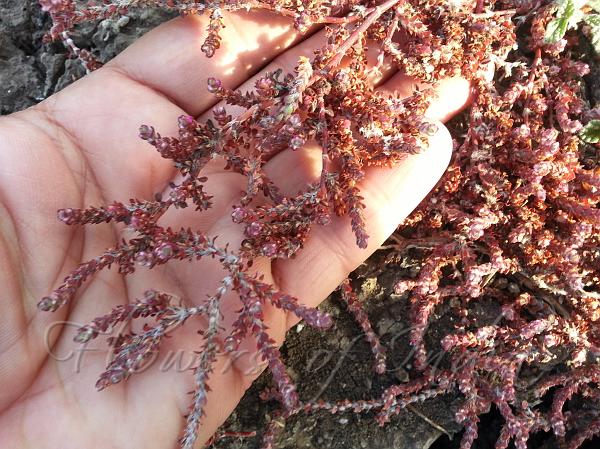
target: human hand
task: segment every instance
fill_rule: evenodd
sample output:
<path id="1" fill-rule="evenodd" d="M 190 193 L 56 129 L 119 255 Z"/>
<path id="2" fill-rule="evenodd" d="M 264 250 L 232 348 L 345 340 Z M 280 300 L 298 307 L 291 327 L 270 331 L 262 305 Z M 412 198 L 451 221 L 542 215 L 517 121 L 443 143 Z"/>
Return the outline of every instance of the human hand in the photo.
<path id="1" fill-rule="evenodd" d="M 151 199 L 155 192 L 167 191 L 177 171 L 136 135 L 139 124 L 150 123 L 166 135 L 175 134 L 178 115 L 185 114 L 207 118 L 217 100 L 204 92 L 208 76 L 218 78 L 227 86 L 251 89 L 257 69 L 292 71 L 300 55 L 309 55 L 325 41 L 322 32 L 307 38 L 296 33 L 289 20 L 264 12 L 232 14 L 223 35 L 223 46 L 210 61 L 199 52 L 206 26 L 203 18 L 176 19 L 148 34 L 104 67 L 31 109 L 0 119 L 0 282 L 4 291 L 0 305 L 0 441 L 10 448 L 140 447 L 161 448 L 174 446 L 188 408 L 192 379 L 185 373 L 177 376 L 153 366 L 129 380 L 99 393 L 92 386 L 106 364 L 107 353 L 98 349 L 83 355 L 81 366 L 75 366 L 75 359 L 59 361 L 81 348 L 72 341 L 75 327 L 53 325 L 54 321 L 82 324 L 118 305 L 131 302 L 150 287 L 176 294 L 190 303 L 199 303 L 222 277 L 221 269 L 213 260 L 190 264 L 178 262 L 123 278 L 116 270 L 100 272 L 80 290 L 76 301 L 52 315 L 40 312 L 35 304 L 73 268 L 113 245 L 124 231 L 116 225 L 101 225 L 92 229 L 66 226 L 55 219 L 57 208 L 107 204 L 112 200 Z M 360 187 L 367 207 L 365 213 L 369 245 L 365 250 L 357 247 L 347 218 L 336 218 L 328 227 L 315 227 L 307 243 L 293 260 L 258 259 L 253 268 L 273 285 L 311 306 L 317 305 L 391 234 L 437 182 L 448 162 L 452 145 L 448 132 L 441 124 L 427 151 L 410 157 L 393 169 L 369 169 Z M 207 192 L 214 196 L 214 208 L 199 215 L 188 209 L 162 218 L 170 227 L 193 226 L 237 248 L 244 235 L 230 219 L 231 205 L 238 199 L 244 177 L 224 170 L 217 160 L 206 167 Z M 250 353 L 233 361 L 220 355 L 211 377 L 209 398 L 198 442 L 205 442 L 228 416 L 258 373 Z M 320 173 L 321 149 L 308 147 L 296 152 L 284 152 L 273 157 L 264 169 L 285 193 L 294 193 Z M 439 87 L 439 97 L 430 110 L 430 119 L 446 120 L 467 102 L 468 83 L 451 79 Z M 198 326 L 189 325 L 177 331 L 161 350 L 197 350 Z M 280 344 L 295 318 L 270 307 L 265 313 L 271 337 Z M 398 73 L 378 88 L 410 94 L 411 81 Z M 225 324 L 234 320 L 237 303 L 232 298 L 223 311 Z"/>

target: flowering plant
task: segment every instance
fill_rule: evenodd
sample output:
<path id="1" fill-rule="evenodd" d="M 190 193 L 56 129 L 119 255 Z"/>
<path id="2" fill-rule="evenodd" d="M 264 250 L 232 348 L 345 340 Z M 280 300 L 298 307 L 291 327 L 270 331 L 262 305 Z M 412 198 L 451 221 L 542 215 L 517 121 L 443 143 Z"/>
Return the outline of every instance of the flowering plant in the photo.
<path id="1" fill-rule="evenodd" d="M 227 12 L 257 8 L 291 17 L 300 32 L 326 24 L 327 41 L 311 58 L 299 58 L 294 74 L 274 71 L 257 79 L 251 92 L 233 91 L 216 78 L 208 78 L 208 91 L 227 104 L 243 110 L 238 116 L 219 106 L 208 121 L 185 115 L 178 119 L 178 136 L 166 137 L 149 124 L 140 126 L 140 137 L 176 166 L 181 178 L 166 196 L 80 209 L 61 209 L 58 218 L 70 226 L 114 222 L 124 224 L 133 236 L 81 265 L 38 305 L 51 312 L 71 302 L 86 279 L 115 264 L 123 275 L 132 274 L 138 265 L 152 268 L 179 260 L 217 259 L 225 273 L 216 291 L 202 305 L 187 307 L 165 292 L 150 289 L 137 302 L 119 307 L 81 327 L 74 338 L 83 344 L 122 323 L 141 318 L 150 320 L 141 333 L 122 333 L 108 340 L 115 354 L 97 382 L 99 389 L 127 380 L 161 345 L 167 335 L 195 316 L 205 320 L 191 406 L 181 443 L 187 449 L 194 445 L 217 352 L 235 352 L 251 337 L 273 376 L 284 417 L 302 411 L 359 412 L 374 411 L 380 425 L 411 403 L 458 390 L 465 398 L 455 418 L 465 426 L 461 447 L 469 449 L 477 436 L 478 418 L 496 405 L 505 421 L 496 448 L 526 448 L 531 433 L 547 431 L 573 449 L 600 432 L 600 249 L 600 169 L 598 163 L 598 108 L 586 103 L 581 79 L 590 72 L 587 64 L 577 58 L 576 26 L 584 16 L 596 44 L 595 2 L 508 0 L 459 4 L 440 0 L 346 1 L 342 2 L 137 0 L 82 3 L 71 0 L 39 0 L 54 22 L 49 38 L 62 40 L 90 71 L 101 65 L 90 51 L 76 47 L 70 32 L 81 22 L 124 16 L 129 8 L 155 5 L 187 15 L 201 14 L 210 18 L 202 52 L 211 58 L 219 49 Z M 446 78 L 461 76 L 472 83 L 472 104 L 458 130 L 452 162 L 438 187 L 398 229 L 391 245 L 399 258 L 410 252 L 421 263 L 415 276 L 397 279 L 396 293 L 410 298 L 413 327 L 410 340 L 415 350 L 415 372 L 408 384 L 392 385 L 371 401 L 301 402 L 263 318 L 265 304 L 290 312 L 319 329 L 332 325 L 329 315 L 305 305 L 254 274 L 251 267 L 260 257 L 286 259 L 297 255 L 316 226 L 327 226 L 335 216 L 348 216 L 358 247 L 367 247 L 364 200 L 358 187 L 368 167 L 391 167 L 425 148 L 438 127 L 427 118 L 432 86 Z M 213 207 L 202 171 L 214 159 L 224 160 L 227 169 L 246 178 L 243 191 L 231 209 L 231 221 L 245 229 L 239 248 L 221 247 L 204 233 L 190 228 L 172 229 L 158 223 L 167 213 L 192 207 L 201 215 Z M 285 194 L 263 169 L 270 158 L 283 151 L 299 151 L 315 141 L 322 150 L 322 166 L 318 179 L 294 194 Z M 449 301 L 457 318 L 455 329 L 440 340 L 453 364 L 461 363 L 462 370 L 431 371 L 424 337 L 436 308 Z M 367 336 L 380 374 L 385 370 L 385 351 L 348 282 L 341 284 L 341 296 Z M 405 97 L 375 91 L 371 78 L 397 69 L 422 86 Z M 482 326 L 468 314 L 468 303 L 491 297 L 502 310 L 496 323 Z M 232 292 L 238 295 L 241 309 L 220 344 L 223 297 Z M 522 374 L 525 368 L 541 371 L 539 379 L 529 384 Z M 276 424 L 266 430 L 262 446 L 271 447 Z M 575 397 L 585 397 L 589 406 L 577 409 Z M 489 79 L 490 65 L 496 70 L 492 83 Z M 553 362 L 553 370 L 539 368 Z"/>

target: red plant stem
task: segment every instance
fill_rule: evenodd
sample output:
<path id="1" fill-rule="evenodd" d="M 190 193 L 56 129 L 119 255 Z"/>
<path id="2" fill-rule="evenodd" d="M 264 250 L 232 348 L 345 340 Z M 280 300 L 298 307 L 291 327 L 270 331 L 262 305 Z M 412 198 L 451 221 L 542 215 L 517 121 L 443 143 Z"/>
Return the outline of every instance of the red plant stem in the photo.
<path id="1" fill-rule="evenodd" d="M 284 16 L 295 18 L 298 16 L 298 13 L 292 10 L 285 8 L 277 8 L 269 4 L 259 1 L 252 1 L 248 3 L 249 7 L 257 8 L 275 12 Z M 361 18 L 358 16 L 351 16 L 339 17 L 331 16 L 327 16 L 322 18 L 318 18 L 312 23 L 317 24 L 346 24 L 356 22 Z M 370 8 L 369 12 L 375 8 Z"/>
<path id="2" fill-rule="evenodd" d="M 530 102 L 530 94 L 533 89 L 533 84 L 535 80 L 536 72 L 537 68 L 541 62 L 541 50 L 538 46 L 535 51 L 535 55 L 534 60 L 532 64 L 531 70 L 527 84 L 527 95 L 524 106 L 524 110 L 523 114 L 524 118 L 524 121 L 527 125 L 529 122 L 529 111 L 528 107 Z"/>
<path id="3" fill-rule="evenodd" d="M 384 374 L 386 367 L 386 358 L 385 349 L 381 344 L 379 337 L 372 328 L 370 321 L 366 312 L 362 306 L 351 286 L 350 282 L 347 278 L 340 286 L 341 298 L 345 303 L 347 308 L 363 331 L 367 341 L 371 347 L 372 352 L 375 359 L 374 370 L 379 374 Z"/>
<path id="4" fill-rule="evenodd" d="M 394 18 L 390 27 L 388 30 L 385 38 L 381 44 L 381 48 L 378 56 L 376 65 L 371 69 L 371 73 L 375 73 L 382 67 L 384 60 L 385 50 L 392 44 L 392 39 L 398 28 L 400 16 L 400 8 L 396 8 L 395 11 Z"/>
<path id="5" fill-rule="evenodd" d="M 514 9 L 505 9 L 507 10 L 489 11 L 490 12 L 476 13 L 471 16 L 475 19 L 485 19 L 504 15 L 508 15 L 512 16 L 516 14 L 518 10 Z"/>
<path id="6" fill-rule="evenodd" d="M 375 7 L 362 23 L 355 29 L 345 42 L 342 43 L 338 48 L 335 56 L 327 65 L 323 70 L 331 69 L 338 66 L 346 52 L 354 45 L 362 33 L 363 33 L 377 20 L 387 11 L 396 5 L 404 1 L 405 0 L 388 0 L 381 5 Z"/>
<path id="7" fill-rule="evenodd" d="M 477 0 L 476 9 L 476 13 L 482 13 L 484 8 L 484 0 Z"/>
<path id="8" fill-rule="evenodd" d="M 219 441 L 225 438 L 250 438 L 256 436 L 256 431 L 222 431 L 215 434 L 205 443 L 205 447 L 208 447 L 212 446 Z"/>
<path id="9" fill-rule="evenodd" d="M 320 112 L 319 113 L 319 118 L 323 127 L 322 134 L 321 149 L 322 147 L 322 166 L 320 180 L 320 187 L 322 192 L 326 192 L 326 188 L 325 184 L 326 180 L 326 176 L 329 171 L 330 158 L 328 153 L 329 141 L 329 134 L 327 126 L 327 122 L 325 116 L 325 106 L 323 97 L 318 98 Z"/>

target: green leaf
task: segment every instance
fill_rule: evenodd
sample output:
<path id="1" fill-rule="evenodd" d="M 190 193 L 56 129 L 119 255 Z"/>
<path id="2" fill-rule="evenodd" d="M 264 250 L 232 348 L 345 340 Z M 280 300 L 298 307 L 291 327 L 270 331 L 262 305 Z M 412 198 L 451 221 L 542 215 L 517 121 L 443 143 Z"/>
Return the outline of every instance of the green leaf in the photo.
<path id="1" fill-rule="evenodd" d="M 589 36 L 592 44 L 596 53 L 600 55 L 600 14 L 589 14 L 584 17 L 584 20 L 589 27 L 590 27 L 590 31 Z M 600 3 L 600 0 L 597 1 Z"/>
<path id="2" fill-rule="evenodd" d="M 580 138 L 584 141 L 591 144 L 598 143 L 600 142 L 600 120 L 592 120 L 587 123 L 580 133 Z"/>
<path id="3" fill-rule="evenodd" d="M 562 39 L 568 30 L 577 26 L 583 17 L 583 13 L 580 8 L 585 5 L 586 1 L 582 0 L 557 0 L 557 7 L 556 18 L 548 23 L 545 35 L 546 42 L 551 43 L 555 43 Z M 592 0 L 596 2 L 600 0 Z"/>
<path id="4" fill-rule="evenodd" d="M 566 31 L 566 23 L 559 19 L 555 19 L 548 23 L 545 35 L 545 41 L 549 43 L 555 43 L 559 41 L 565 35 Z"/>

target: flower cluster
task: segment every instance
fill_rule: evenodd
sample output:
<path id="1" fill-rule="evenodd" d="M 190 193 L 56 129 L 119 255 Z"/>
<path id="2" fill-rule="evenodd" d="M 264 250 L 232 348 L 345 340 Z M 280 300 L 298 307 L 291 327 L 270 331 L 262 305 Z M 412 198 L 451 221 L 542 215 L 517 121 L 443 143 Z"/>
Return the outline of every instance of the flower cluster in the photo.
<path id="1" fill-rule="evenodd" d="M 167 294 L 150 290 L 138 302 L 116 309 L 81 328 L 75 338 L 82 343 L 119 324 L 141 317 L 155 321 L 140 334 L 120 334 L 109 341 L 115 355 L 98 381 L 99 389 L 127 379 L 147 357 L 157 352 L 164 336 L 195 316 L 207 320 L 195 373 L 196 386 L 182 441 L 183 448 L 193 447 L 206 400 L 207 383 L 218 351 L 235 351 L 246 336 L 252 335 L 277 387 L 274 394 L 285 407 L 264 434 L 264 447 L 272 447 L 280 420 L 299 412 L 374 412 L 382 425 L 410 403 L 457 391 L 465 398 L 455 417 L 465 428 L 461 448 L 469 449 L 477 437 L 479 417 L 495 406 L 506 420 L 496 447 L 525 449 L 531 433 L 552 431 L 558 441 L 573 449 L 600 432 L 600 208 L 600 170 L 597 147 L 583 141 L 578 133 L 600 114 L 584 101 L 581 78 L 588 73 L 588 65 L 572 58 L 577 51 L 575 31 L 566 28 L 556 42 L 547 40 L 548 26 L 555 26 L 556 4 L 542 0 L 501 0 L 458 3 L 436 0 L 339 1 L 199 1 L 177 0 L 79 2 L 72 0 L 39 0 L 55 22 L 49 37 L 62 40 L 91 70 L 99 65 L 89 51 L 76 48 L 68 35 L 78 23 L 126 15 L 128 8 L 154 5 L 188 14 L 207 14 L 209 25 L 202 51 L 210 58 L 220 46 L 225 11 L 255 8 L 276 11 L 291 18 L 301 32 L 316 24 L 327 24 L 327 44 L 310 59 L 301 57 L 294 73 L 271 72 L 256 81 L 253 92 L 233 91 L 214 78 L 208 80 L 208 91 L 229 104 L 242 107 L 244 112 L 233 118 L 222 108 L 214 109 L 214 119 L 200 123 L 190 116 L 179 117 L 179 135 L 166 138 L 150 125 L 141 126 L 139 136 L 175 165 L 184 179 L 165 197 L 59 212 L 59 218 L 69 226 L 116 221 L 128 226 L 135 235 L 80 266 L 38 305 L 51 312 L 70 302 L 86 279 L 116 263 L 124 276 L 133 272 L 137 263 L 150 268 L 176 260 L 218 259 L 226 273 L 218 290 L 200 307 L 184 307 Z M 359 248 L 368 245 L 363 216 L 364 205 L 358 185 L 368 167 L 388 167 L 425 148 L 433 125 L 424 117 L 430 99 L 425 89 L 403 98 L 375 91 L 369 77 L 386 63 L 429 86 L 448 76 L 462 76 L 472 81 L 473 102 L 461 125 L 451 165 L 432 195 L 399 227 L 391 246 L 400 258 L 409 253 L 422 263 L 412 277 L 397 279 L 396 293 L 410 298 L 416 374 L 409 384 L 392 385 L 373 401 L 302 403 L 262 317 L 265 303 L 293 313 L 315 327 L 327 328 L 332 320 L 250 274 L 253 258 L 288 258 L 300 251 L 314 225 L 328 225 L 333 215 L 349 217 Z M 203 166 L 215 158 L 225 159 L 228 169 L 245 177 L 246 185 L 231 213 L 232 221 L 243 226 L 245 237 L 239 248 L 222 248 L 197 230 L 163 228 L 158 221 L 167 210 L 194 206 L 199 214 L 212 207 L 212 199 L 204 190 Z M 321 146 L 323 163 L 320 178 L 294 195 L 285 195 L 262 169 L 271 156 L 282 151 L 300 151 L 309 140 Z M 455 329 L 440 341 L 456 369 L 435 372 L 429 365 L 425 336 L 438 306 L 449 303 L 456 316 Z M 375 355 L 377 373 L 385 371 L 385 351 L 347 281 L 341 287 L 342 298 L 363 329 Z M 221 297 L 231 291 L 238 294 L 242 307 L 223 348 L 219 346 Z M 502 311 L 496 322 L 483 325 L 469 314 L 469 304 L 485 298 L 494 300 Z M 521 377 L 524 368 L 535 370 L 552 363 L 532 385 Z M 367 63 L 367 47 L 375 45 L 379 52 L 375 67 Z M 577 410 L 573 397 L 584 397 L 589 406 Z M 497 69 L 493 83 L 487 78 L 490 63 Z M 549 409 L 538 406 L 543 400 L 552 404 Z M 343 57 L 352 62 L 343 68 Z"/>

